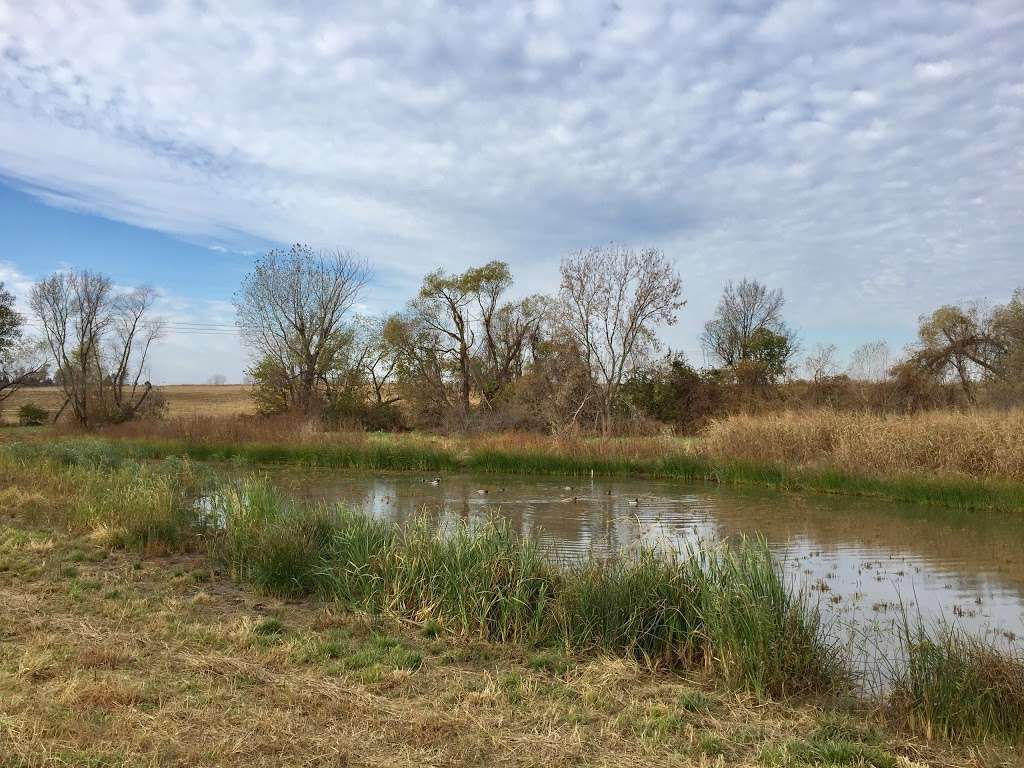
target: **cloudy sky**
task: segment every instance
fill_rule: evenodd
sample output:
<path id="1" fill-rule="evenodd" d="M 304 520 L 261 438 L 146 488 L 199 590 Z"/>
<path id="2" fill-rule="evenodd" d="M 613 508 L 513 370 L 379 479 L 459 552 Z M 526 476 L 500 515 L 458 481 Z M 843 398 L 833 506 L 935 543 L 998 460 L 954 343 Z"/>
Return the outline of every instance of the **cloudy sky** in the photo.
<path id="1" fill-rule="evenodd" d="M 689 303 L 665 339 L 700 360 L 697 338 L 726 280 L 746 275 L 785 289 L 788 318 L 808 345 L 831 340 L 844 349 L 884 336 L 897 348 L 912 338 L 916 316 L 937 305 L 972 297 L 1003 301 L 1024 278 L 1024 4 L 1019 0 L 808 0 L 659 3 L 377 2 L 328 11 L 323 3 L 191 2 L 64 2 L 0 0 L 0 277 L 22 294 L 31 280 L 66 266 L 104 270 L 119 284 L 152 283 L 162 292 L 161 312 L 178 322 L 231 324 L 231 294 L 258 251 L 294 241 L 356 249 L 374 265 L 375 279 L 364 300 L 370 312 L 399 306 L 431 268 L 461 269 L 496 257 L 510 262 L 522 293 L 555 289 L 559 257 L 574 248 L 609 242 L 659 246 L 677 260 Z M 201 381 L 216 372 L 238 379 L 246 357 L 231 332 L 172 335 L 153 362 L 156 382 Z"/>

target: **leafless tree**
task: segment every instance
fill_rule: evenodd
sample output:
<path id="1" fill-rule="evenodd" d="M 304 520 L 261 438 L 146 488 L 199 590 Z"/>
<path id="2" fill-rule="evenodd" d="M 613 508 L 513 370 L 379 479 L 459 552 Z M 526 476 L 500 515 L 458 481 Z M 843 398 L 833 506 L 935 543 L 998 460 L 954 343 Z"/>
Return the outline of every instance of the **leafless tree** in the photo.
<path id="1" fill-rule="evenodd" d="M 542 337 L 543 327 L 552 312 L 549 297 L 535 295 L 516 301 L 511 301 L 499 306 L 487 320 L 485 325 L 487 373 L 491 386 L 487 389 L 498 391 L 523 375 L 527 365 L 535 356 L 536 348 Z"/>
<path id="2" fill-rule="evenodd" d="M 757 281 L 744 278 L 735 286 L 731 281 L 726 285 L 715 311 L 715 316 L 705 324 L 701 340 L 708 351 L 720 363 L 730 369 L 755 354 L 756 340 L 764 336 L 766 331 L 788 340 L 791 353 L 796 351 L 794 335 L 782 320 L 782 308 L 787 302 L 780 289 L 772 290 Z"/>
<path id="3" fill-rule="evenodd" d="M 101 376 L 99 381 L 109 378 L 114 408 L 114 417 L 118 420 L 129 420 L 145 403 L 153 389 L 149 380 L 142 380 L 151 346 L 163 334 L 164 324 L 161 318 L 148 318 L 157 296 L 153 287 L 143 286 L 115 297 L 111 303 L 109 321 L 109 377 Z"/>
<path id="4" fill-rule="evenodd" d="M 207 384 L 214 386 L 223 386 L 227 384 L 227 377 L 222 374 L 214 374 L 207 379 Z"/>
<path id="5" fill-rule="evenodd" d="M 271 360 L 288 384 L 290 405 L 309 413 L 317 401 L 317 386 L 332 370 L 350 337 L 345 328 L 346 317 L 355 305 L 369 278 L 367 263 L 354 254 L 342 250 L 316 251 L 297 243 L 288 251 L 272 250 L 258 260 L 253 271 L 246 276 L 235 300 L 237 322 L 245 340 L 260 363 Z"/>
<path id="6" fill-rule="evenodd" d="M 90 400 L 98 391 L 102 377 L 95 376 L 100 364 L 102 341 L 111 321 L 109 311 L 112 298 L 111 281 L 106 276 L 86 271 L 76 272 L 58 272 L 33 286 L 29 302 L 43 329 L 44 337 L 57 366 L 66 400 L 58 412 L 57 418 L 70 403 L 77 420 L 85 427 L 90 424 Z"/>
<path id="7" fill-rule="evenodd" d="M 600 389 L 602 410 L 606 429 L 610 427 L 616 396 L 626 374 L 645 359 L 658 345 L 654 330 L 658 324 L 674 325 L 679 310 L 685 305 L 682 295 L 682 282 L 673 264 L 662 251 L 652 248 L 639 250 L 613 245 L 578 251 L 562 259 L 560 296 L 563 304 L 565 329 L 581 351 Z"/>
<path id="8" fill-rule="evenodd" d="M 109 278 L 96 272 L 58 272 L 33 286 L 30 299 L 31 308 L 42 325 L 46 345 L 56 364 L 65 399 L 57 417 L 70 405 L 77 420 L 85 427 L 102 418 L 131 419 L 145 403 L 152 389 L 150 382 L 142 380 L 150 349 L 161 334 L 164 325 L 160 319 L 149 317 L 157 294 L 151 287 L 140 287 L 126 293 L 116 294 Z"/>
<path id="9" fill-rule="evenodd" d="M 847 372 L 851 379 L 871 383 L 879 383 L 886 380 L 894 362 L 894 358 L 887 342 L 883 340 L 861 344 L 852 352 Z"/>
<path id="10" fill-rule="evenodd" d="M 805 359 L 804 366 L 812 381 L 817 383 L 836 375 L 838 371 L 838 366 L 836 360 L 838 349 L 834 344 L 819 343 L 813 348 Z"/>

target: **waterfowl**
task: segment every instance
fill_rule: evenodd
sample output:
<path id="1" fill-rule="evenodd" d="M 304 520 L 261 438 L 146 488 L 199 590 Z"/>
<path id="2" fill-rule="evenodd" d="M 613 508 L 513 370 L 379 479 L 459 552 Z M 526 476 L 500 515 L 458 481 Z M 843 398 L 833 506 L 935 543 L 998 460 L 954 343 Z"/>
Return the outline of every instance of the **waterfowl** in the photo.
<path id="1" fill-rule="evenodd" d="M 477 488 L 476 493 L 480 495 L 483 495 L 488 493 L 488 489 L 478 489 Z"/>
<path id="2" fill-rule="evenodd" d="M 633 499 L 628 500 L 628 504 L 634 506 L 639 505 L 639 499 L 638 497 Z"/>
<path id="3" fill-rule="evenodd" d="M 440 482 L 440 478 L 436 477 L 429 480 L 428 483 L 433 486 L 437 486 Z"/>

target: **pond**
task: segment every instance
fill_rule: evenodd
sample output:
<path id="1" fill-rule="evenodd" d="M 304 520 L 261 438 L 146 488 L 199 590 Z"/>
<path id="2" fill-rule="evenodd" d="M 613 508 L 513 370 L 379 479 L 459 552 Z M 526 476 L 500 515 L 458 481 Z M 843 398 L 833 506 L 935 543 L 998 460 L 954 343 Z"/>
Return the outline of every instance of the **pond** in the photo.
<path id="1" fill-rule="evenodd" d="M 764 537 L 792 580 L 811 591 L 836 631 L 875 647 L 875 653 L 890 654 L 902 606 L 912 618 L 919 614 L 928 624 L 943 620 L 999 643 L 1015 643 L 1018 635 L 1024 636 L 1024 520 L 1006 513 L 972 513 L 841 496 L 812 495 L 642 479 L 598 479 L 453 475 L 377 474 L 287 471 L 272 474 L 274 481 L 291 493 L 308 499 L 346 503 L 376 517 L 401 522 L 423 512 L 442 522 L 459 518 L 472 522 L 499 514 L 524 536 L 534 537 L 547 554 L 559 560 L 622 553 L 644 546 L 678 550 L 698 541 L 715 542 L 743 535 Z"/>

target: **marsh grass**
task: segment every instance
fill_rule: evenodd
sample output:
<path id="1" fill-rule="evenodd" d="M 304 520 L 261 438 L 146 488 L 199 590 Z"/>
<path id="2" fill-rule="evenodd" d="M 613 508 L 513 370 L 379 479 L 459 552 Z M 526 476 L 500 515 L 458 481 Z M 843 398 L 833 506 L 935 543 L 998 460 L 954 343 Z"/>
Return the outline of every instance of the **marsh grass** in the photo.
<path id="1" fill-rule="evenodd" d="M 143 549 L 178 550 L 192 546 L 201 527 L 194 503 L 200 484 L 200 474 L 188 460 L 169 458 L 153 464 L 113 457 L 104 444 L 82 445 L 59 445 L 52 451 L 36 455 L 31 452 L 8 449 L 0 452 L 0 480 L 12 488 L 29 487 L 47 503 L 32 503 L 29 510 L 44 516 L 57 512 L 59 521 L 69 532 L 90 534 L 110 546 L 137 547 Z"/>
<path id="2" fill-rule="evenodd" d="M 1018 649 L 1002 648 L 953 626 L 942 626 L 928 633 L 920 623 L 910 624 L 906 623 L 902 635 L 904 663 L 893 675 L 895 682 L 890 702 L 899 715 L 929 738 L 937 737 L 980 741 L 993 736 L 1010 741 L 1020 741 L 1024 735 L 1024 658 Z"/>
<path id="3" fill-rule="evenodd" d="M 8 455 L 23 458 L 47 458 L 64 465 L 114 468 L 124 463 L 183 457 L 196 462 L 226 462 L 241 466 L 296 466 L 350 470 L 443 472 L 470 471 L 478 473 L 624 477 L 630 476 L 772 487 L 785 490 L 854 495 L 968 510 L 1024 511 L 1024 482 L 1018 479 L 960 473 L 945 474 L 937 468 L 838 464 L 825 453 L 813 454 L 779 452 L 760 444 L 777 438 L 772 432 L 752 431 L 743 441 L 741 427 L 729 432 L 731 446 L 746 446 L 741 450 L 725 450 L 713 437 L 698 443 L 670 438 L 556 440 L 534 436 L 485 436 L 473 440 L 433 439 L 412 435 L 357 436 L 351 440 L 317 444 L 261 443 L 218 443 L 91 438 L 9 444 L 3 449 Z"/>
<path id="4" fill-rule="evenodd" d="M 730 685 L 767 696 L 826 690 L 846 684 L 838 653 L 824 638 L 817 610 L 785 583 L 764 541 L 740 540 L 733 547 L 695 548 L 670 559 L 655 553 L 558 567 L 543 559 L 532 542 L 516 535 L 504 521 L 492 520 L 476 525 L 459 522 L 439 530 L 423 517 L 403 527 L 339 508 L 298 506 L 278 496 L 265 479 L 250 478 L 220 491 L 216 502 L 226 525 L 218 550 L 233 575 L 273 594 L 288 595 L 315 592 L 361 609 L 409 618 L 434 630 L 491 641 L 560 649 L 567 654 L 599 651 L 641 659 L 651 665 L 673 668 L 706 667 Z"/>
<path id="5" fill-rule="evenodd" d="M 707 456 L 764 465 L 843 469 L 846 473 L 880 477 L 939 476 L 985 480 L 1024 481 L 1024 409 L 1005 411 L 938 411 L 901 415 L 875 415 L 867 413 L 846 413 L 827 410 L 729 417 L 712 423 L 702 436 L 702 450 Z"/>
<path id="6" fill-rule="evenodd" d="M 343 509 L 291 502 L 258 476 L 220 486 L 203 512 L 194 502 L 204 485 L 192 464 L 181 459 L 143 465 L 130 458 L 111 463 L 108 456 L 91 448 L 57 458 L 29 458 L 0 450 L 0 480 L 9 488 L 44 498 L 46 520 L 97 545 L 161 550 L 204 547 L 239 580 L 268 593 L 290 597 L 314 593 L 357 609 L 394 616 L 429 629 L 429 633 L 520 644 L 537 653 L 568 659 L 597 653 L 635 659 L 653 667 L 706 671 L 725 685 L 769 697 L 840 692 L 848 688 L 851 674 L 843 654 L 827 641 L 817 609 L 782 576 L 763 540 L 738 540 L 731 547 L 695 548 L 668 558 L 642 551 L 637 557 L 554 566 L 502 522 L 458 523 L 437 529 L 423 519 L 404 527 Z M 907 664 L 891 671 L 889 709 L 925 735 L 979 741 L 990 738 L 1020 742 L 1024 733 L 1024 661 L 1018 653 L 954 631 L 934 632 L 908 621 L 904 635 Z M 71 548 L 61 573 L 73 598 L 86 600 L 101 587 L 78 573 L 92 561 Z M 10 573 L 22 573 L 23 537 L 13 534 L 4 539 L 2 555 Z M 849 739 L 839 732 L 813 747 L 795 747 L 792 755 L 838 754 Z"/>

